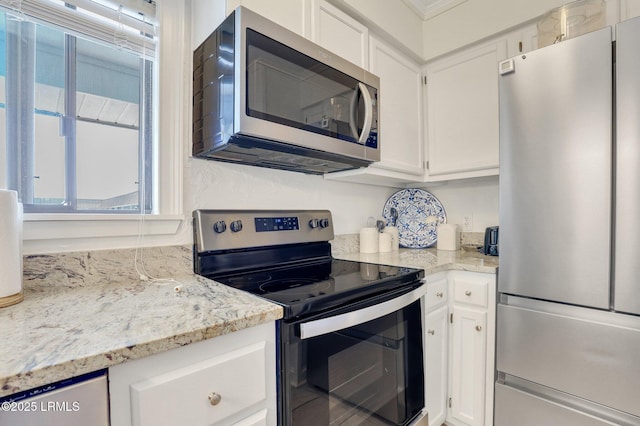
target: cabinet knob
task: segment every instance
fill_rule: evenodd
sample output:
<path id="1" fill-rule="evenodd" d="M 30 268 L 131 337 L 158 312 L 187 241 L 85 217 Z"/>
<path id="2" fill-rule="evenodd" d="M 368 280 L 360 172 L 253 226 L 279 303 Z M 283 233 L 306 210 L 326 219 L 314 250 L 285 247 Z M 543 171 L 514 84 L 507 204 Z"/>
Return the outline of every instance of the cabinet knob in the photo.
<path id="1" fill-rule="evenodd" d="M 443 296 L 443 292 L 437 292 L 436 295 L 438 298 L 442 298 Z"/>
<path id="2" fill-rule="evenodd" d="M 435 330 L 431 329 L 430 328 L 427 332 L 428 334 L 433 335 L 435 334 Z"/>
<path id="3" fill-rule="evenodd" d="M 214 392 L 213 392 L 208 395 L 208 399 L 209 399 L 211 405 L 214 406 L 218 405 L 221 402 L 222 396 Z"/>
<path id="4" fill-rule="evenodd" d="M 465 293 L 466 296 L 469 296 L 473 293 L 469 290 L 466 290 Z"/>
<path id="5" fill-rule="evenodd" d="M 478 331 L 481 331 L 482 330 L 482 326 L 478 325 L 474 328 Z"/>

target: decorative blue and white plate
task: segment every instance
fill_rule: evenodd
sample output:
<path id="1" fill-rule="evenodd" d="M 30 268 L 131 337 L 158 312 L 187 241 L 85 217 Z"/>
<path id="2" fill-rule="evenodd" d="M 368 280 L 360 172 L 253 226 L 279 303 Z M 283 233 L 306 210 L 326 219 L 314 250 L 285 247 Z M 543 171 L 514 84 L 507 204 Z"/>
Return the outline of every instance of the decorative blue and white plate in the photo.
<path id="1" fill-rule="evenodd" d="M 398 229 L 400 246 L 410 248 L 424 248 L 432 246 L 437 240 L 437 224 L 446 223 L 446 216 L 444 208 L 438 199 L 429 192 L 419 189 L 404 189 L 393 194 L 386 202 L 383 211 L 383 216 L 388 226 L 392 225 L 393 217 L 391 208 L 395 208 L 398 216 L 395 225 Z"/>

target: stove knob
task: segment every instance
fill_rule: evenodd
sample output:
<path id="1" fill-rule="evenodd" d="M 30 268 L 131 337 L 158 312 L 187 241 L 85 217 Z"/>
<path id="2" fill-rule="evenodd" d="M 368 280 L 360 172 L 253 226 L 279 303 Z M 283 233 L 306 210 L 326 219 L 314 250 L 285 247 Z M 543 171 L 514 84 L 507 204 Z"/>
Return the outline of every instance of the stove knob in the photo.
<path id="1" fill-rule="evenodd" d="M 326 218 L 319 220 L 319 224 L 321 228 L 327 228 L 329 225 L 329 220 Z"/>
<path id="2" fill-rule="evenodd" d="M 242 230 L 243 228 L 242 221 L 240 220 L 236 220 L 230 223 L 230 228 L 232 232 L 238 232 Z"/>
<path id="3" fill-rule="evenodd" d="M 226 228 L 226 222 L 221 220 L 214 223 L 213 228 L 214 232 L 217 233 L 221 233 L 225 232 Z"/>
<path id="4" fill-rule="evenodd" d="M 310 228 L 314 229 L 320 226 L 319 220 L 314 218 L 314 219 L 309 220 L 309 224 Z"/>

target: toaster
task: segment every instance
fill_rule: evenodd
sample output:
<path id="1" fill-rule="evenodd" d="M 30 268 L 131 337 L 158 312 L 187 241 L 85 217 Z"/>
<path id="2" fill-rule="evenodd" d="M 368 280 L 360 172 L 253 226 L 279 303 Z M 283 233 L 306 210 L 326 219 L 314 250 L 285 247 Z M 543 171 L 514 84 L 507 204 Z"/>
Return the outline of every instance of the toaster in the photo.
<path id="1" fill-rule="evenodd" d="M 497 226 L 486 227 L 485 233 L 483 249 L 483 253 L 486 255 L 497 256 L 499 255 L 499 227 Z"/>

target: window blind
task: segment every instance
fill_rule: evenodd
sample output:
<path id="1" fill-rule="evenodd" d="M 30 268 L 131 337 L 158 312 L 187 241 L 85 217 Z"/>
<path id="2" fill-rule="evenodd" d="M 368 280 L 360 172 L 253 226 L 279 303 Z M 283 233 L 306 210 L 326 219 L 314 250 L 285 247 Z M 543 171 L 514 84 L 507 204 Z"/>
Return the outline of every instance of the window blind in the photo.
<path id="1" fill-rule="evenodd" d="M 86 36 L 149 56 L 153 56 L 157 42 L 156 29 L 155 2 L 150 0 L 0 0 L 0 5 L 18 19 L 26 19 L 30 17 L 47 22 Z"/>

